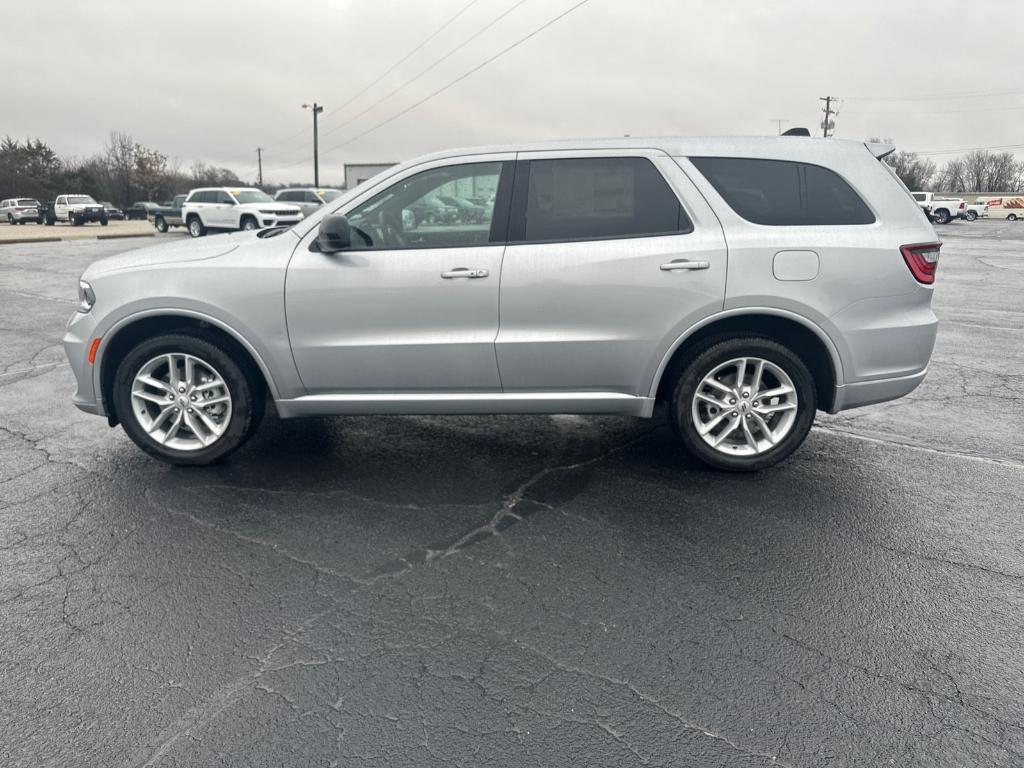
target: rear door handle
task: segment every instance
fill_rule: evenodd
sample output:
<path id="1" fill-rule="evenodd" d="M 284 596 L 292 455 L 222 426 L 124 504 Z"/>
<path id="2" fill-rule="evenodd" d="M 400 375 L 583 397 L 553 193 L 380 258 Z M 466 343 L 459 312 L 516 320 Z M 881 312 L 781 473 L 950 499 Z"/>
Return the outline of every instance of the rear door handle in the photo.
<path id="1" fill-rule="evenodd" d="M 705 260 L 676 259 L 660 265 L 660 270 L 665 271 L 690 270 L 701 270 L 710 268 L 710 262 Z"/>
<path id="2" fill-rule="evenodd" d="M 442 279 L 475 279 L 488 277 L 489 273 L 488 269 L 472 269 L 459 267 L 441 273 Z"/>

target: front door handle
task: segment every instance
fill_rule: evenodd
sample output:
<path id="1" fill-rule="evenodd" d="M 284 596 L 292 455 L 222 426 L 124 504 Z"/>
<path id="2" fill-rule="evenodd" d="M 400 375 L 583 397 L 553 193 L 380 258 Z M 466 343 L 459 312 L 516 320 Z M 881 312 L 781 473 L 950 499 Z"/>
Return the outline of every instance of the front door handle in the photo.
<path id="1" fill-rule="evenodd" d="M 442 279 L 474 279 L 487 277 L 490 272 L 486 269 L 472 269 L 459 267 L 441 273 Z"/>
<path id="2" fill-rule="evenodd" d="M 710 262 L 705 260 L 676 259 L 660 265 L 660 270 L 665 271 L 690 270 L 701 270 L 710 268 Z"/>

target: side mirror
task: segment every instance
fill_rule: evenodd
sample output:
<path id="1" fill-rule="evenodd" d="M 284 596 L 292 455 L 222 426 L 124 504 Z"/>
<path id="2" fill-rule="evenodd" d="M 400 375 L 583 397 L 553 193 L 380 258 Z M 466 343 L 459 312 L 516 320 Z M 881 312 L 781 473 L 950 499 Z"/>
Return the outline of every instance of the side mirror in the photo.
<path id="1" fill-rule="evenodd" d="M 351 227 L 346 217 L 341 214 L 332 214 L 323 218 L 319 224 L 317 240 L 318 247 L 322 253 L 336 253 L 351 248 Z"/>

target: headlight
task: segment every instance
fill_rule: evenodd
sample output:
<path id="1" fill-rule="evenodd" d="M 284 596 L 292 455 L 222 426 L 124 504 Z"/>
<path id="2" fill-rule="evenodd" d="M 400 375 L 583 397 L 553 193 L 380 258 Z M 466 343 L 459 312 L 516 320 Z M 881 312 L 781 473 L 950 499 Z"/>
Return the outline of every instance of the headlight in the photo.
<path id="1" fill-rule="evenodd" d="M 78 311 L 85 313 L 89 312 L 95 303 L 95 295 L 93 289 L 90 284 L 80 279 L 78 287 L 78 296 L 79 302 Z"/>

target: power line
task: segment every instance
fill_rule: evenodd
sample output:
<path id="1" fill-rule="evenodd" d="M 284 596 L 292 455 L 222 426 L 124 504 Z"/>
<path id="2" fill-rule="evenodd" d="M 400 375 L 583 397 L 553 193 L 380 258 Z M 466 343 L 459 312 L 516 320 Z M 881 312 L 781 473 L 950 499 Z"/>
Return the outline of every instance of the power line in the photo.
<path id="1" fill-rule="evenodd" d="M 1024 94 L 1024 90 L 1018 89 L 981 92 L 960 92 L 940 94 L 905 96 L 844 96 L 843 100 L 854 101 L 866 101 L 879 102 L 922 101 L 964 98 L 981 98 L 993 96 L 1002 96 L 1020 94 Z"/>
<path id="2" fill-rule="evenodd" d="M 384 79 L 396 69 L 408 60 L 442 32 L 479 0 L 472 0 L 468 3 L 414 47 L 404 56 L 392 65 L 383 73 L 340 105 L 323 116 L 325 119 L 339 111 Z M 291 144 L 282 151 L 286 154 L 296 149 L 305 148 L 309 143 L 308 139 L 299 144 Z M 288 135 L 280 140 L 279 144 L 283 144 L 295 137 L 307 132 L 303 129 Z"/>
<path id="3" fill-rule="evenodd" d="M 586 4 L 590 0 L 581 0 L 574 5 L 479 64 L 413 104 L 362 132 L 326 150 L 325 155 L 335 150 L 348 145 L 407 114 L 455 85 L 496 60 Z"/>
<path id="4" fill-rule="evenodd" d="M 1018 144 L 961 148 L 921 151 L 917 151 L 916 154 L 923 155 L 956 154 L 955 153 L 978 151 L 1024 149 L 1024 143 Z"/>
<path id="5" fill-rule="evenodd" d="M 848 109 L 844 110 L 846 114 L 863 115 L 904 115 L 908 116 L 917 115 L 944 114 L 988 112 L 993 112 L 1019 110 L 1024 110 L 1024 105 L 1019 106 L 997 107 L 987 107 L 967 109 L 937 110 L 923 110 L 907 111 L 903 110 L 879 111 Z"/>
<path id="6" fill-rule="evenodd" d="M 470 1 L 415 47 L 407 54 L 374 80 L 337 107 L 323 116 L 325 120 L 334 114 L 343 109 L 384 79 L 436 37 L 462 15 L 480 0 L 470 0 Z"/>
<path id="7" fill-rule="evenodd" d="M 345 121 L 324 132 L 325 136 L 338 130 L 350 124 L 399 92 L 429 72 L 466 46 L 508 15 L 524 4 L 528 0 L 520 0 L 505 11 L 482 27 L 458 45 L 436 60 L 427 67 L 385 95 Z"/>

